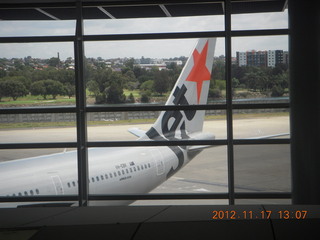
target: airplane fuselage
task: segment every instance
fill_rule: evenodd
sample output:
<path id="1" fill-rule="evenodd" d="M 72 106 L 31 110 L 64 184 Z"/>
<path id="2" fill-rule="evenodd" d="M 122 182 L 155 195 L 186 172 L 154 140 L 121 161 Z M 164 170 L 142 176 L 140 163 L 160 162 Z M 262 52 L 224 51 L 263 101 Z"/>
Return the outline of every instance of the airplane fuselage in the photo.
<path id="1" fill-rule="evenodd" d="M 89 194 L 138 194 L 147 193 L 165 181 L 169 177 L 170 170 L 179 168 L 179 161 L 175 153 L 168 147 L 136 147 L 128 148 L 119 147 L 115 148 L 93 148 L 88 150 L 89 176 Z M 0 166 L 0 176 L 2 188 L 0 194 L 2 196 L 12 196 L 16 197 L 23 196 L 58 195 L 74 195 L 78 194 L 77 151 L 72 151 L 44 156 L 1 163 Z M 178 147 L 183 155 L 183 166 L 192 159 L 185 149 Z"/>

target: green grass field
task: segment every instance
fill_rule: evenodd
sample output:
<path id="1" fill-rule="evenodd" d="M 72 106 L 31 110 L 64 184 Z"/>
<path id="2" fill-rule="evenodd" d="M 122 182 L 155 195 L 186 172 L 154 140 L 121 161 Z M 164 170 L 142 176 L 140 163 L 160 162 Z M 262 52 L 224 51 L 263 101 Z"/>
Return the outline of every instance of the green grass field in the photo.
<path id="1" fill-rule="evenodd" d="M 16 101 L 13 101 L 12 98 L 2 98 L 1 103 L 0 101 L 0 106 L 4 107 L 6 106 L 10 107 L 11 106 L 20 106 L 18 105 L 24 106 L 28 105 L 32 106 L 39 105 L 53 105 L 61 104 L 59 105 L 75 104 L 75 98 L 73 97 L 69 98 L 68 96 L 57 96 L 56 99 L 52 99 L 49 95 L 46 100 L 41 97 L 43 96 L 38 96 L 26 95 L 28 96 L 18 98 Z"/>

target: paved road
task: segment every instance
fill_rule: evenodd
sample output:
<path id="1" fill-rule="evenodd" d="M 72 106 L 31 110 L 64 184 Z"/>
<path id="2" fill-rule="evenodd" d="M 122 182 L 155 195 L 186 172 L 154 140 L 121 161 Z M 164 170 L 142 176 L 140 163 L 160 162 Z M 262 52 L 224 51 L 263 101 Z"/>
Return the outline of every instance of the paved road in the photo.
<path id="1" fill-rule="evenodd" d="M 236 191 L 242 192 L 271 191 L 290 191 L 290 149 L 288 145 L 251 145 L 249 146 L 235 146 L 234 150 L 235 158 L 235 181 Z M 221 146 L 208 149 L 206 149 L 191 162 L 171 178 L 152 192 L 158 193 L 211 193 L 227 192 L 227 151 L 226 146 Z M 234 120 L 234 138 L 245 138 L 263 136 L 289 132 L 289 117 L 265 117 L 263 118 L 258 118 Z M 25 142 L 76 141 L 76 132 L 75 128 L 67 127 L 69 128 L 54 128 L 11 130 L 0 130 L 0 142 Z M 133 140 L 137 138 L 126 131 L 131 127 L 138 127 L 147 131 L 151 124 L 141 124 L 135 126 L 131 125 L 109 126 L 94 126 L 88 128 L 88 141 L 116 140 Z M 4 161 L 35 156 L 63 151 L 65 149 L 50 149 L 28 150 L 24 149 L 22 150 L 0 150 L 0 161 Z M 204 125 L 204 131 L 214 133 L 217 139 L 226 139 L 226 121 L 222 120 L 214 120 L 212 121 L 206 121 Z M 152 201 L 154 202 L 139 201 L 134 204 L 172 204 L 176 203 L 181 204 L 186 204 L 199 203 L 199 201 L 191 200 L 183 201 Z M 208 204 L 227 204 L 227 200 L 202 200 L 201 203 Z M 288 203 L 288 200 L 269 200 L 262 203 Z M 261 201 L 251 200 L 246 200 L 245 203 L 261 203 Z"/>

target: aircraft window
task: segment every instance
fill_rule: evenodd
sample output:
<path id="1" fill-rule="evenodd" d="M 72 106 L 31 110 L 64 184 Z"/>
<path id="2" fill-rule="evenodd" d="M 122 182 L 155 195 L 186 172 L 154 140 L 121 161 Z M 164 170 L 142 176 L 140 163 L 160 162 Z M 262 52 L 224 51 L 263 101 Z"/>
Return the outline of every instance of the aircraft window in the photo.
<path id="1" fill-rule="evenodd" d="M 141 167 L 142 171 L 144 168 L 142 164 Z"/>
<path id="2" fill-rule="evenodd" d="M 144 165 L 144 166 L 147 170 L 147 165 L 145 164 Z"/>
<path id="3" fill-rule="evenodd" d="M 148 167 L 151 168 L 151 164 L 149 163 L 148 162 Z"/>
<path id="4" fill-rule="evenodd" d="M 25 196 L 28 196 L 28 194 L 26 190 L 24 193 Z"/>
<path id="5" fill-rule="evenodd" d="M 126 171 L 122 170 L 122 174 L 125 174 L 125 172 Z"/>
<path id="6" fill-rule="evenodd" d="M 104 181 L 104 176 L 103 175 L 100 176 L 102 181 L 103 179 Z"/>
<path id="7" fill-rule="evenodd" d="M 131 167 L 130 170 L 131 174 L 133 172 Z"/>
<path id="8" fill-rule="evenodd" d="M 34 194 L 33 190 L 30 190 L 30 195 L 32 195 L 33 197 Z"/>
<path id="9" fill-rule="evenodd" d="M 92 182 L 95 182 L 94 177 L 92 177 Z"/>
<path id="10" fill-rule="evenodd" d="M 39 194 L 39 190 L 37 188 L 36 190 L 36 194 Z"/>
<path id="11" fill-rule="evenodd" d="M 126 171 L 127 175 L 129 172 L 129 170 L 127 168 Z"/>
<path id="12" fill-rule="evenodd" d="M 73 181 L 72 183 L 74 187 L 76 186 L 75 182 Z"/>
<path id="13" fill-rule="evenodd" d="M 119 171 L 118 170 L 118 175 L 121 176 L 121 172 Z"/>
<path id="14" fill-rule="evenodd" d="M 68 182 L 67 184 L 70 189 L 71 185 L 71 184 Z"/>
<path id="15" fill-rule="evenodd" d="M 134 171 L 136 172 L 136 167 L 134 167 Z"/>
<path id="16" fill-rule="evenodd" d="M 137 165 L 137 170 L 140 171 L 140 167 L 138 166 Z"/>
<path id="17" fill-rule="evenodd" d="M 108 179 L 108 174 L 105 174 L 105 178 Z"/>
<path id="18" fill-rule="evenodd" d="M 114 177 L 118 176 L 117 175 L 115 171 L 114 173 Z"/>
<path id="19" fill-rule="evenodd" d="M 109 174 L 110 178 L 114 177 L 112 175 L 112 173 Z"/>
<path id="20" fill-rule="evenodd" d="M 100 180 L 98 175 L 96 178 L 97 182 L 98 181 Z"/>

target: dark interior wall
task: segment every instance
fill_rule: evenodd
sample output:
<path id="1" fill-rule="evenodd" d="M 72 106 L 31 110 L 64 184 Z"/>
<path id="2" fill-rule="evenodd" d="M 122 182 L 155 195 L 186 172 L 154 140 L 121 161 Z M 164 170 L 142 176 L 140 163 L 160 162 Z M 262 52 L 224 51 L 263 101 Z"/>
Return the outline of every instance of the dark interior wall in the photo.
<path id="1" fill-rule="evenodd" d="M 320 62 L 319 58 L 320 54 L 320 13 L 319 2 L 315 2 L 294 0 L 289 0 L 288 4 L 289 10 L 289 26 L 290 36 L 289 40 L 290 60 L 290 70 L 291 124 L 291 147 L 292 169 L 292 191 L 294 204 L 320 204 L 320 106 Z"/>

